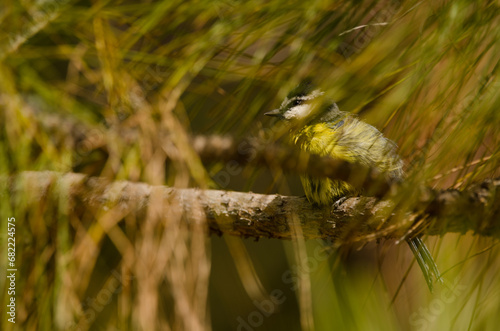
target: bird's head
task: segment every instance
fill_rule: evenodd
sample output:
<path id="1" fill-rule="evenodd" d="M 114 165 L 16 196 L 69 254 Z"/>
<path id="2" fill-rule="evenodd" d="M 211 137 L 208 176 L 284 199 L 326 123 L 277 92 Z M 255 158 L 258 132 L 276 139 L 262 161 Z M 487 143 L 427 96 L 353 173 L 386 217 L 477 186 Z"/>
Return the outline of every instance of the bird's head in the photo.
<path id="1" fill-rule="evenodd" d="M 275 117 L 293 123 L 304 123 L 324 116 L 326 112 L 334 110 L 338 112 L 338 109 L 335 103 L 325 97 L 324 92 L 317 88 L 309 81 L 305 81 L 292 90 L 283 101 L 280 107 L 269 112 L 265 113 L 265 115 Z"/>

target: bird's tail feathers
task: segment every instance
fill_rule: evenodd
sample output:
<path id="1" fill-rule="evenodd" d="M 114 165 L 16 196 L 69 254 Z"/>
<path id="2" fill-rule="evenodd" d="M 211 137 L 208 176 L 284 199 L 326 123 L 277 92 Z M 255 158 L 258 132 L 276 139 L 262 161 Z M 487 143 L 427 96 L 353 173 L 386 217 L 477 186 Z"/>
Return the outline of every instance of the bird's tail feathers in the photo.
<path id="1" fill-rule="evenodd" d="M 416 237 L 406 240 L 415 257 L 421 270 L 422 270 L 424 277 L 431 292 L 433 291 L 433 276 L 439 283 L 443 283 L 440 273 L 434 260 L 428 249 L 425 244 L 420 237 Z"/>

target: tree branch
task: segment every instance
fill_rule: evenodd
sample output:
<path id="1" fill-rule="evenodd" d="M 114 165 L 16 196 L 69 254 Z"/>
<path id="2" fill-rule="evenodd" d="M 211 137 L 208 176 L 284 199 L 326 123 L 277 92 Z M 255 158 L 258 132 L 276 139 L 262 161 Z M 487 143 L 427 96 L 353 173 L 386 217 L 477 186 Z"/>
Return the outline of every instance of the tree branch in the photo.
<path id="1" fill-rule="evenodd" d="M 0 184 L 7 185 L 11 201 L 19 201 L 16 197 L 22 196 L 30 205 L 37 205 L 48 199 L 58 200 L 63 196 L 71 201 L 70 205 L 103 212 L 113 207 L 119 208 L 123 214 L 145 215 L 150 202 L 150 197 L 153 190 L 161 190 L 164 206 L 171 208 L 181 208 L 188 215 L 197 209 L 195 205 L 202 206 L 209 231 L 218 234 L 228 234 L 242 237 L 291 239 L 292 235 L 290 225 L 294 218 L 299 220 L 305 239 L 321 238 L 328 239 L 339 245 L 350 242 L 364 243 L 380 238 L 401 238 L 411 230 L 432 235 L 441 235 L 448 232 L 457 232 L 464 233 L 471 230 L 480 235 L 500 238 L 500 179 L 488 180 L 465 191 L 449 190 L 427 190 L 419 195 L 419 205 L 421 209 L 398 216 L 399 210 L 393 202 L 372 197 L 355 197 L 347 199 L 339 206 L 328 208 L 318 208 L 307 202 L 305 198 L 276 195 L 266 195 L 215 190 L 181 189 L 122 181 L 111 182 L 106 179 L 72 173 L 64 174 L 53 172 L 24 172 L 14 176 L 0 178 Z"/>

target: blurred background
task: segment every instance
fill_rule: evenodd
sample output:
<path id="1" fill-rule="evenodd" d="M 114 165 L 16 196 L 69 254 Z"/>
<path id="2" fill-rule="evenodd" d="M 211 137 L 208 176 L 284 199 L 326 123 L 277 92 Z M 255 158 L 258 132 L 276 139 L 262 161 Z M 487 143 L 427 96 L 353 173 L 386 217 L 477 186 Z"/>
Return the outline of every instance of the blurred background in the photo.
<path id="1" fill-rule="evenodd" d="M 437 189 L 467 189 L 472 184 L 500 176 L 500 76 L 500 4 L 495 1 L 239 1 L 235 0 L 77 1 L 3 1 L 0 11 L 0 172 L 4 179 L 0 194 L 1 250 L 7 247 L 7 218 L 16 217 L 17 311 L 15 326 L 2 316 L 2 330 L 332 330 L 402 330 L 497 330 L 500 296 L 498 239 L 469 233 L 424 237 L 447 284 L 430 293 L 408 247 L 390 240 L 326 251 L 321 241 L 300 242 L 207 235 L 202 216 L 181 210 L 176 200 L 165 205 L 153 196 L 145 213 L 85 209 L 83 201 L 69 201 L 65 188 L 53 184 L 42 197 L 30 195 L 29 183 L 4 181 L 25 171 L 75 173 L 153 185 L 304 196 L 298 175 L 248 164 L 202 163 L 189 140 L 196 135 L 222 135 L 240 139 L 257 136 L 264 144 L 287 141 L 274 134 L 274 121 L 262 114 L 279 106 L 288 91 L 309 76 L 338 103 L 340 110 L 354 113 L 396 142 L 410 181 Z M 8 302 L 6 277 L 0 278 L 2 305 Z M 2 266 L 7 264 L 7 254 L 1 254 Z"/>

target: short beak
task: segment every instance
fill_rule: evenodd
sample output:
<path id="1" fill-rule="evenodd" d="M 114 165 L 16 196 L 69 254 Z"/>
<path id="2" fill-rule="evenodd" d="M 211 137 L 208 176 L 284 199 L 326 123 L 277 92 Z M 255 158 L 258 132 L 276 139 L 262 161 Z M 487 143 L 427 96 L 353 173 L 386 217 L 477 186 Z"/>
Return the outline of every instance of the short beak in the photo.
<path id="1" fill-rule="evenodd" d="M 264 114 L 265 115 L 275 117 L 279 117 L 281 116 L 280 111 L 279 109 L 275 109 L 271 111 Z"/>

